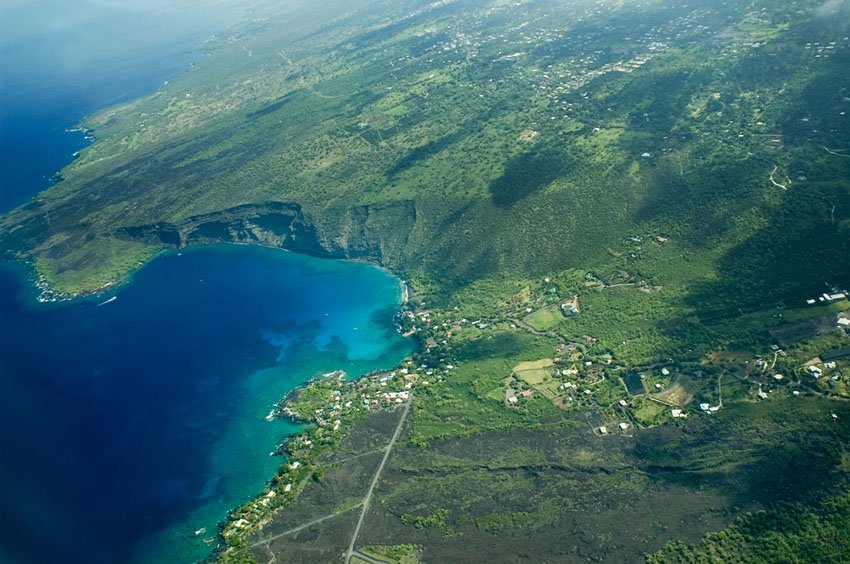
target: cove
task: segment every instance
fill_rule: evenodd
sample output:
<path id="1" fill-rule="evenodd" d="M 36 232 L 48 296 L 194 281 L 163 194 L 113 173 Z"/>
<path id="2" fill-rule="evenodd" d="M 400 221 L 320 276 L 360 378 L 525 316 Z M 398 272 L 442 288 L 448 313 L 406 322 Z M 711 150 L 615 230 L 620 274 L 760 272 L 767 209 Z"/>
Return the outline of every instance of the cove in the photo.
<path id="1" fill-rule="evenodd" d="M 160 255 L 136 273 L 131 282 L 110 295 L 63 303 L 39 303 L 21 265 L 0 264 L 0 461 L 0 560 L 7 562 L 191 562 L 209 556 L 212 548 L 203 541 L 214 536 L 227 511 L 259 494 L 282 460 L 269 455 L 286 436 L 299 430 L 292 422 L 265 419 L 273 404 L 294 388 L 320 374 L 341 368 L 353 376 L 395 365 L 413 350 L 414 343 L 398 336 L 392 319 L 402 297 L 399 281 L 377 268 L 362 264 L 320 259 L 262 247 L 222 245 Z"/>

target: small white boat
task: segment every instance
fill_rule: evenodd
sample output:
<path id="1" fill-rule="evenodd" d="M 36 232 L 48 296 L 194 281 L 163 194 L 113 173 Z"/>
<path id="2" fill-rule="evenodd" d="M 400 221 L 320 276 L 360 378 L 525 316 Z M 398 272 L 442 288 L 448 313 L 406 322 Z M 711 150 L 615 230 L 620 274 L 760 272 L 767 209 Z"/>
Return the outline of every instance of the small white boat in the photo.
<path id="1" fill-rule="evenodd" d="M 98 303 L 98 307 L 105 305 L 114 301 L 117 300 L 117 296 L 114 296 L 110 298 L 99 304 Z"/>

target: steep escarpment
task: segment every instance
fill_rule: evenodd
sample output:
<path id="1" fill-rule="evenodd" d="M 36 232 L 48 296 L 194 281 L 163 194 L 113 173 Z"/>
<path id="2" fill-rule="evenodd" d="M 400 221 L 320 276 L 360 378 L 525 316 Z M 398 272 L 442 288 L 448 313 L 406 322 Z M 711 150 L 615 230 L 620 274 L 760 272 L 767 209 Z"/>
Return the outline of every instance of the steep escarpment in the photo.
<path id="1" fill-rule="evenodd" d="M 318 225 L 297 203 L 268 202 L 257 204 L 247 204 L 215 212 L 194 216 L 176 223 L 164 222 L 121 227 L 114 232 L 115 238 L 141 243 L 153 247 L 181 248 L 192 245 L 205 245 L 228 242 L 262 244 L 317 256 L 367 259 L 384 265 L 391 250 L 402 247 L 415 223 L 416 213 L 413 202 L 357 207 L 323 215 Z"/>
<path id="2" fill-rule="evenodd" d="M 405 201 L 369 205 L 328 207 L 309 212 L 296 202 L 269 201 L 239 205 L 171 221 L 159 220 L 141 224 L 132 217 L 118 218 L 97 230 L 93 229 L 91 216 L 76 219 L 70 214 L 53 214 L 43 209 L 43 204 L 36 202 L 15 211 L 27 217 L 12 228 L 0 230 L 0 257 L 32 263 L 45 288 L 64 296 L 93 292 L 119 282 L 160 250 L 223 243 L 255 244 L 280 248 L 319 257 L 366 260 L 396 270 L 406 269 L 402 253 L 416 223 L 416 203 Z"/>
<path id="3" fill-rule="evenodd" d="M 417 205 L 411 201 L 399 201 L 372 205 L 363 205 L 323 214 L 317 222 L 318 244 L 331 256 L 369 259 L 386 266 L 405 268 L 403 257 L 417 219 Z"/>
<path id="4" fill-rule="evenodd" d="M 148 245 L 181 248 L 191 245 L 204 245 L 222 242 L 263 243 L 273 246 L 288 247 L 300 244 L 302 240 L 315 240 L 315 236 L 306 225 L 299 205 L 290 203 L 270 202 L 238 206 L 220 211 L 190 217 L 180 222 L 161 222 L 121 227 L 115 231 L 115 237 L 141 242 Z"/>

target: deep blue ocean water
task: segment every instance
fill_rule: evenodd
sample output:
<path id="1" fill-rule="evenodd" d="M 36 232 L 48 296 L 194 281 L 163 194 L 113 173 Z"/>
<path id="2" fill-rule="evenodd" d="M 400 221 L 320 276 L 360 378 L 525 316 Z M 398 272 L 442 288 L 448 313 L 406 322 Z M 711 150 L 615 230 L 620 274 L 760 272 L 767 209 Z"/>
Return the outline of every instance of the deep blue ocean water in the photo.
<path id="1" fill-rule="evenodd" d="M 243 18 L 248 0 L 223 2 L 176 0 L 5 0 L 0 3 L 0 212 L 21 204 L 51 184 L 50 180 L 87 142 L 81 132 L 66 134 L 87 115 L 99 109 L 152 92 L 164 82 L 185 71 L 203 55 L 200 49 L 202 42 Z"/>
<path id="2" fill-rule="evenodd" d="M 343 368 L 353 375 L 397 363 L 413 346 L 393 333 L 392 316 L 399 294 L 398 282 L 377 269 L 357 264 L 318 260 L 269 249 L 223 246 L 161 256 L 144 268 L 104 306 L 105 297 L 62 304 L 40 304 L 22 266 L 0 263 L 0 562 L 190 562 L 210 554 L 206 543 L 227 511 L 259 493 L 282 460 L 268 455 L 296 427 L 283 421 L 264 421 L 272 405 L 293 387 L 320 373 Z M 66 133 L 88 113 L 150 92 L 186 69 L 201 56 L 200 42 L 239 20 L 248 1 L 144 0 L 6 0 L 0 4 L 0 213 L 24 202 L 51 184 L 49 179 L 87 144 L 81 133 Z"/>
<path id="3" fill-rule="evenodd" d="M 64 304 L 39 304 L 20 267 L 0 268 L 0 453 L 0 560 L 114 562 L 188 562 L 207 553 L 203 539 L 213 536 L 226 511 L 257 495 L 282 460 L 269 455 L 284 436 L 297 430 L 290 422 L 264 420 L 275 401 L 312 376 L 340 368 L 354 374 L 397 364 L 412 348 L 395 332 L 392 319 L 400 297 L 399 282 L 379 269 L 360 264 L 317 259 L 260 247 L 218 246 L 162 256 L 148 264 L 106 304 L 107 296 Z M 204 526 L 206 534 L 193 534 Z"/>

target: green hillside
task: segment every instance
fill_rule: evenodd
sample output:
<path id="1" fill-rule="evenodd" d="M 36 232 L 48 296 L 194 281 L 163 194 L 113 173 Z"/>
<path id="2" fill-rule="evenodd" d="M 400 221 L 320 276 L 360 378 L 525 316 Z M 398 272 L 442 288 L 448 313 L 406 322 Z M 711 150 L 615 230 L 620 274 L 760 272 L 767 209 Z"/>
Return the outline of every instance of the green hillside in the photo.
<path id="1" fill-rule="evenodd" d="M 359 6 L 336 20 L 307 7 L 293 14 L 261 16 L 210 45 L 212 53 L 187 74 L 145 99 L 99 113 L 85 121 L 99 140 L 63 173 L 63 182 L 2 219 L 2 246 L 9 255 L 32 260 L 58 291 L 93 291 L 108 280 L 116 280 L 158 248 L 219 239 L 262 240 L 319 254 L 367 257 L 402 272 L 417 272 L 449 289 L 492 275 L 544 274 L 570 267 L 607 273 L 621 270 L 655 284 L 685 286 L 695 302 L 710 294 L 717 308 L 737 304 L 742 288 L 751 300 L 777 299 L 806 285 L 835 284 L 847 268 L 848 159 L 840 153 L 850 142 L 845 106 L 846 26 L 841 19 L 812 16 L 810 3 L 755 2 L 713 3 L 693 7 L 460 1 Z M 239 206 L 274 202 L 297 204 L 297 226 L 273 214 L 239 213 Z M 646 248 L 658 234 L 672 242 L 657 258 Z M 831 47 L 821 57 L 806 43 Z M 308 12 L 315 23 L 292 26 Z M 635 235 L 647 242 L 628 245 Z"/>
<path id="2" fill-rule="evenodd" d="M 850 281 L 850 3 L 818 0 L 595 1 L 525 0 L 291 2 L 285 11 L 260 2 L 249 20 L 208 43 L 209 56 L 150 96 L 94 114 L 84 122 L 98 140 L 64 171 L 60 183 L 0 219 L 0 257 L 29 261 L 48 299 L 94 292 L 119 282 L 162 249 L 229 241 L 271 245 L 313 255 L 374 261 L 409 280 L 414 295 L 399 323 L 424 343 L 406 369 L 417 387 L 411 415 L 369 518 L 389 532 L 369 540 L 372 558 L 450 561 L 486 544 L 490 559 L 506 553 L 496 539 L 513 539 L 511 559 L 545 560 L 650 554 L 673 538 L 693 542 L 743 513 L 783 501 L 810 503 L 847 486 L 846 401 L 850 396 L 846 299 L 837 297 Z M 285 496 L 278 476 L 275 502 L 239 508 L 251 527 L 229 537 L 230 557 L 264 558 L 254 548 L 265 542 L 260 524 L 278 523 L 266 509 L 289 505 L 309 515 L 309 503 Z M 301 499 L 318 504 L 325 475 L 341 481 L 340 493 L 356 487 L 330 452 L 346 437 L 332 435 L 298 476 Z M 274 548 L 292 561 L 341 553 L 333 530 L 322 530 L 315 553 Z M 653 559 L 700 558 L 717 537 L 691 548 L 671 544 Z M 647 511 L 665 515 L 624 535 L 617 532 L 617 508 L 635 522 Z M 820 472 L 815 485 L 786 475 L 774 482 L 763 469 L 774 465 L 787 473 Z M 340 498 L 336 509 L 350 519 L 351 499 Z M 362 431 L 363 411 L 343 424 Z M 802 505 L 789 514 L 813 519 Z M 347 390 L 357 406 L 363 391 Z"/>

